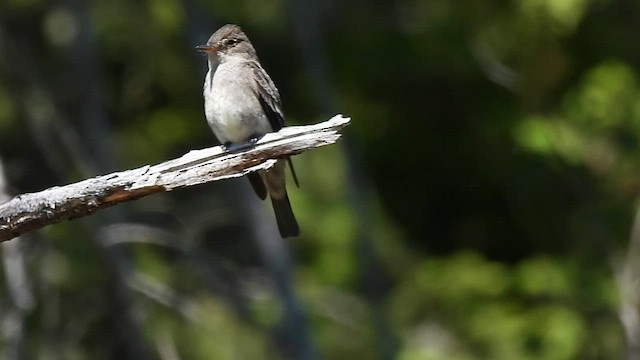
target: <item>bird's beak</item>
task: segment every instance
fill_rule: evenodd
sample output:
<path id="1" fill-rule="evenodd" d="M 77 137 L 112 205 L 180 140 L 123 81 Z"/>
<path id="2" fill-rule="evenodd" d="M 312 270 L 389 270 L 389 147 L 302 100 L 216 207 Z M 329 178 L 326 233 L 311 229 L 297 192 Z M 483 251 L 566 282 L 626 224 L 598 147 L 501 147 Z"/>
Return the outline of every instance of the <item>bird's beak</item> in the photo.
<path id="1" fill-rule="evenodd" d="M 209 45 L 198 45 L 195 49 L 201 53 L 211 54 L 217 52 L 218 48 L 217 46 Z"/>

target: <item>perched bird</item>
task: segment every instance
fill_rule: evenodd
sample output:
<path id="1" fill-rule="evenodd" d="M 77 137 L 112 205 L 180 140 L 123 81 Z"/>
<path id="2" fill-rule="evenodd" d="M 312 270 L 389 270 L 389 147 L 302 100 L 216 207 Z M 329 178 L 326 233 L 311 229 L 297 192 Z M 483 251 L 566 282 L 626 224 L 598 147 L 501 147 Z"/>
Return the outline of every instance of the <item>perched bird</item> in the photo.
<path id="1" fill-rule="evenodd" d="M 208 123 L 218 140 L 226 146 L 254 141 L 267 133 L 278 131 L 284 126 L 285 122 L 279 93 L 272 80 L 261 65 L 253 45 L 239 26 L 228 23 L 213 33 L 205 45 L 196 46 L 197 50 L 207 55 L 209 69 L 205 78 L 203 91 L 205 114 Z M 285 174 L 286 162 L 289 162 L 295 182 L 298 183 L 289 158 L 278 160 L 275 166 L 270 169 L 247 175 L 254 190 L 261 199 L 265 199 L 268 192 L 270 196 L 280 233 L 283 238 L 299 236 L 299 227 L 291 207 L 285 185 Z"/>

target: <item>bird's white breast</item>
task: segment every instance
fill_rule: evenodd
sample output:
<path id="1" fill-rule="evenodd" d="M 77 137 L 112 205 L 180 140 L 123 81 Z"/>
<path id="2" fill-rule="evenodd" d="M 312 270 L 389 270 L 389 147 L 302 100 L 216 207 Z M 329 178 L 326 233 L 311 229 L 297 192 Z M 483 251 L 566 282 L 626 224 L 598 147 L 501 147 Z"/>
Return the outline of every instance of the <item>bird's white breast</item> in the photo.
<path id="1" fill-rule="evenodd" d="M 259 101 L 251 85 L 252 73 L 247 71 L 251 69 L 232 63 L 224 63 L 219 65 L 214 69 L 210 69 L 205 79 L 204 90 L 205 114 L 209 124 L 219 141 L 236 143 L 243 142 L 256 135 L 262 135 L 270 131 L 270 126 L 268 120 L 264 114 Z"/>

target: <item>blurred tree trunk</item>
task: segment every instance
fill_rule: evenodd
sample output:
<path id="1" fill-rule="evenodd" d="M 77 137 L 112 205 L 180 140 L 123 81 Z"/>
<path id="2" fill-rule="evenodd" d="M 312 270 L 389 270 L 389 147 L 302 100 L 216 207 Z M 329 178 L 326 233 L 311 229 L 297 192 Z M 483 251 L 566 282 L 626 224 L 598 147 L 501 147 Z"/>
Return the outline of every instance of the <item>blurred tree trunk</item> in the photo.
<path id="1" fill-rule="evenodd" d="M 384 305 L 386 295 L 383 272 L 379 264 L 373 242 L 374 223 L 369 202 L 371 194 L 371 186 L 367 180 L 368 176 L 362 166 L 363 162 L 353 138 L 345 137 L 343 144 L 343 149 L 347 163 L 346 175 L 350 205 L 357 220 L 356 248 L 354 250 L 358 257 L 361 289 L 373 308 L 372 316 L 378 337 L 380 359 L 390 360 L 395 358 L 397 350 L 395 336 L 389 326 Z M 319 108 L 326 113 L 334 112 L 337 108 L 336 94 L 338 94 L 329 62 L 326 56 L 327 52 L 323 34 L 327 29 L 330 14 L 339 13 L 340 2 L 334 1 L 300 0 L 289 0 L 289 14 L 296 42 L 305 66 L 305 72 L 309 79 Z"/>
<path id="2" fill-rule="evenodd" d="M 15 360 L 26 359 L 26 346 L 27 331 L 25 320 L 26 316 L 30 313 L 34 306 L 35 302 L 32 291 L 32 286 L 27 273 L 25 261 L 25 243 L 20 239 L 15 239 L 14 241 L 6 242 L 1 245 L 5 282 L 10 301 L 10 306 L 3 316 L 2 325 L 2 334 L 5 340 L 6 345 L 3 351 L 2 359 Z M 0 157 L 0 204 L 10 199 L 8 180 L 5 174 L 2 160 Z"/>
<path id="3" fill-rule="evenodd" d="M 627 251 L 618 263 L 614 263 L 614 268 L 617 282 L 620 293 L 620 305 L 618 310 L 618 314 L 625 333 L 627 344 L 627 358 L 630 360 L 640 360 L 640 208 L 637 209 Z"/>
<path id="4" fill-rule="evenodd" d="M 72 78 L 76 83 L 76 103 L 79 107 L 80 133 L 86 148 L 98 173 L 107 173 L 115 169 L 115 152 L 112 144 L 113 138 L 109 121 L 107 102 L 104 91 L 104 83 L 100 61 L 96 51 L 94 34 L 90 19 L 90 9 L 91 3 L 83 0 L 66 0 L 65 2 L 78 25 L 78 30 L 67 49 L 67 57 Z M 112 356 L 123 359 L 153 359 L 149 347 L 141 331 L 141 324 L 134 312 L 135 300 L 126 284 L 134 271 L 124 247 L 116 246 L 107 246 L 96 235 L 91 238 L 103 257 L 110 276 L 106 290 L 114 300 L 107 316 L 113 334 L 118 334 L 115 338 L 117 345 Z M 86 221 L 91 233 L 96 234 L 110 224 L 123 221 L 127 218 L 124 213 L 126 207 L 111 208 Z M 97 175 L 84 173 L 83 176 Z"/>

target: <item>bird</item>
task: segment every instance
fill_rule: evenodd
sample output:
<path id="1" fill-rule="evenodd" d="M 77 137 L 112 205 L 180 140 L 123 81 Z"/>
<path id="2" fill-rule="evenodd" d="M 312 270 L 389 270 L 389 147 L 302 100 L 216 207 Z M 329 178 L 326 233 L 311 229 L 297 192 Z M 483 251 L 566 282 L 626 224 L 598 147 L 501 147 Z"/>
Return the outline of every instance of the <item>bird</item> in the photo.
<path id="1" fill-rule="evenodd" d="M 226 24 L 214 32 L 205 44 L 196 46 L 197 50 L 207 56 L 208 70 L 204 80 L 203 92 L 205 117 L 216 138 L 226 147 L 254 142 L 265 134 L 278 131 L 286 125 L 279 92 L 274 83 L 262 66 L 253 45 L 240 26 L 233 24 Z M 288 158 L 278 159 L 273 168 L 247 174 L 249 181 L 258 197 L 263 200 L 269 195 L 271 200 L 281 238 L 298 237 L 300 230 L 288 197 L 285 178 L 286 164 L 289 163 L 294 181 L 298 186 L 297 178 L 291 160 Z"/>

